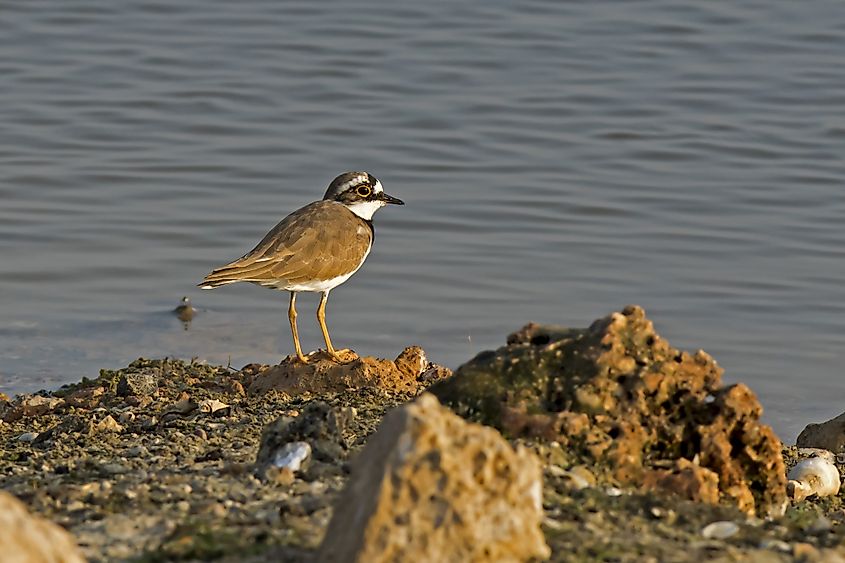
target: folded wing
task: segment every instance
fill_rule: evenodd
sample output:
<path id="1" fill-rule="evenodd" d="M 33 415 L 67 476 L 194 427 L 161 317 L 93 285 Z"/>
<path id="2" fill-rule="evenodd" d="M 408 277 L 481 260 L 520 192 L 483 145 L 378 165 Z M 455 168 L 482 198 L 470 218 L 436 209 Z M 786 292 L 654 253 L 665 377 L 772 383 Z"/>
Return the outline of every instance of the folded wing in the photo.
<path id="1" fill-rule="evenodd" d="M 356 271 L 368 252 L 372 241 L 372 231 L 370 226 L 340 203 L 322 200 L 305 206 L 285 218 L 271 230 L 253 250 L 237 260 L 214 270 L 198 285 L 206 290 L 235 282 L 249 282 L 282 289 L 287 284 L 295 285 L 306 282 L 332 279 Z"/>

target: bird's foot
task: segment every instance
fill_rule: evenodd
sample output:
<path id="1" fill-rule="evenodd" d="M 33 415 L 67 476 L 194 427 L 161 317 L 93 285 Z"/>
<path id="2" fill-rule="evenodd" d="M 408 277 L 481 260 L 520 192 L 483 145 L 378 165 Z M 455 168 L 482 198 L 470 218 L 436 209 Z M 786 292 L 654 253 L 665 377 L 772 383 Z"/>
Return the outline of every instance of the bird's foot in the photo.
<path id="1" fill-rule="evenodd" d="M 309 362 L 308 356 L 300 353 L 298 354 L 292 354 L 285 357 L 281 362 L 297 362 L 303 364 L 308 364 Z"/>
<path id="2" fill-rule="evenodd" d="M 338 350 L 327 350 L 326 353 L 336 362 L 342 364 L 348 363 L 352 361 L 358 357 L 356 353 L 350 349 L 342 349 Z"/>

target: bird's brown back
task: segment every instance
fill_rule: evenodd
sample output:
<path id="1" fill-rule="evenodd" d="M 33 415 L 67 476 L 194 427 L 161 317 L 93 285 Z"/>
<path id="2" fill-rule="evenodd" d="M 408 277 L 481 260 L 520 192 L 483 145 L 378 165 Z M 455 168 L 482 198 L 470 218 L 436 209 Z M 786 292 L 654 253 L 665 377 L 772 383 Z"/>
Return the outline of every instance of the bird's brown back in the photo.
<path id="1" fill-rule="evenodd" d="M 271 230 L 254 249 L 239 259 L 211 272 L 200 285 L 212 287 L 242 281 L 277 287 L 331 279 L 355 272 L 369 251 L 373 237 L 372 225 L 356 215 L 342 204 L 334 201 L 322 200 L 307 205 L 290 214 Z"/>

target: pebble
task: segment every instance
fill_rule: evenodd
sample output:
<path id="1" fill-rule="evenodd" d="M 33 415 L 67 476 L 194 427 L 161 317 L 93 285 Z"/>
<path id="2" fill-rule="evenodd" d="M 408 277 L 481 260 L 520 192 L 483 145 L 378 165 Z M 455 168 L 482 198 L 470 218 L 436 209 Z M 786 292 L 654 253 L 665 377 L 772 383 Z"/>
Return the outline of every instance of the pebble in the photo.
<path id="1" fill-rule="evenodd" d="M 207 440 L 207 434 L 205 430 L 201 428 L 196 428 L 193 433 L 196 436 L 203 440 Z"/>
<path id="2" fill-rule="evenodd" d="M 243 386 L 240 382 L 236 381 L 232 381 L 230 384 L 230 388 L 232 393 L 242 396 L 246 396 L 246 392 Z"/>
<path id="3" fill-rule="evenodd" d="M 146 430 L 154 428 L 158 422 L 155 416 L 145 416 L 141 418 L 141 426 Z"/>
<path id="4" fill-rule="evenodd" d="M 708 539 L 712 539 L 723 540 L 736 535 L 740 529 L 739 525 L 734 522 L 728 521 L 718 521 L 707 525 L 701 531 L 702 536 Z"/>
<path id="5" fill-rule="evenodd" d="M 111 415 L 107 415 L 95 427 L 97 431 L 104 432 L 121 432 L 123 428 Z"/>
<path id="6" fill-rule="evenodd" d="M 280 469 L 287 468 L 294 472 L 299 471 L 305 462 L 311 455 L 312 450 L 309 443 L 302 441 L 287 443 L 276 453 L 273 459 L 272 465 Z"/>
<path id="7" fill-rule="evenodd" d="M 802 447 L 804 448 L 798 448 L 797 451 L 798 455 L 806 458 L 815 457 L 821 457 L 830 461 L 834 461 L 835 456 L 833 452 L 822 448 Z"/>
<path id="8" fill-rule="evenodd" d="M 121 464 L 117 463 L 108 463 L 100 466 L 100 472 L 107 475 L 119 475 L 128 473 L 130 470 L 129 468 Z"/>
<path id="9" fill-rule="evenodd" d="M 224 416 L 231 413 L 231 406 L 216 399 L 211 399 L 200 402 L 199 407 L 201 412 L 212 414 L 215 416 Z"/>
<path id="10" fill-rule="evenodd" d="M 802 542 L 799 542 L 792 545 L 792 554 L 795 559 L 806 561 L 817 561 L 820 559 L 821 555 L 818 549 L 811 544 Z"/>
<path id="11" fill-rule="evenodd" d="M 133 395 L 142 397 L 152 395 L 158 390 L 158 386 L 156 374 L 150 371 L 136 373 L 123 373 L 116 388 L 118 395 L 125 396 Z"/>
<path id="12" fill-rule="evenodd" d="M 293 471 L 287 467 L 279 468 L 271 466 L 266 472 L 266 476 L 269 481 L 280 486 L 288 486 L 295 482 L 295 476 Z"/>
<path id="13" fill-rule="evenodd" d="M 553 476 L 562 479 L 567 487 L 571 490 L 579 490 L 595 486 L 596 479 L 592 472 L 584 466 L 576 466 L 568 470 L 566 470 L 559 466 L 552 464 L 546 468 L 547 472 Z"/>
<path id="14" fill-rule="evenodd" d="M 66 510 L 69 512 L 80 511 L 85 509 L 85 504 L 79 500 L 72 500 L 66 505 Z"/>
<path id="15" fill-rule="evenodd" d="M 792 546 L 788 542 L 781 540 L 773 538 L 764 538 L 759 545 L 761 549 L 767 549 L 784 553 L 788 553 L 792 551 Z"/>
<path id="16" fill-rule="evenodd" d="M 807 529 L 807 533 L 817 536 L 829 532 L 832 528 L 833 525 L 830 519 L 823 515 L 820 515 Z"/>
<path id="17" fill-rule="evenodd" d="M 218 502 L 213 502 L 205 507 L 203 511 L 209 513 L 215 517 L 221 519 L 225 517 L 228 511 L 226 507 L 222 503 Z"/>
<path id="18" fill-rule="evenodd" d="M 34 441 L 38 437 L 39 433 L 33 432 L 26 432 L 17 437 L 17 441 L 26 443 L 30 443 Z"/>
<path id="19" fill-rule="evenodd" d="M 142 445 L 136 445 L 126 450 L 125 455 L 126 457 L 133 458 L 145 456 L 149 454 L 147 448 Z"/>

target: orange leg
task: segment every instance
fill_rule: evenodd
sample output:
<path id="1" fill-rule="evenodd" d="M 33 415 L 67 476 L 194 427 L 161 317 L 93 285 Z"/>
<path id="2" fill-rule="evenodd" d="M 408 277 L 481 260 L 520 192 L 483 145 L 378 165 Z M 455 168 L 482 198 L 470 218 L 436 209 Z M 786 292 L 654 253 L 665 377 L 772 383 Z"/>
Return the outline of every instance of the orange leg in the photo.
<path id="1" fill-rule="evenodd" d="M 334 348 L 331 341 L 325 319 L 325 309 L 329 291 L 322 292 L 320 303 L 317 310 L 317 319 L 321 329 L 327 348 L 328 354 L 337 362 L 342 363 L 343 361 Z"/>
<path id="2" fill-rule="evenodd" d="M 296 292 L 290 292 L 290 302 L 288 314 L 296 354 L 298 359 L 303 363 L 307 363 L 307 358 L 303 355 L 300 344 L 296 320 L 297 314 L 295 307 L 296 296 Z"/>

